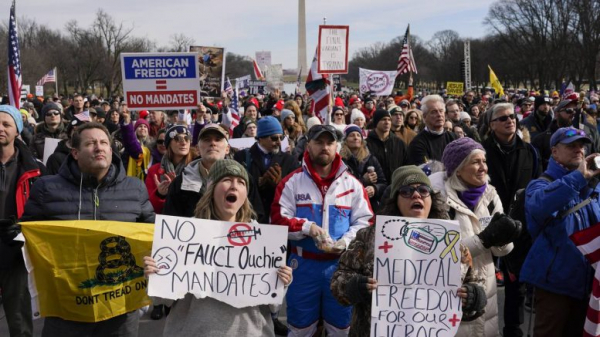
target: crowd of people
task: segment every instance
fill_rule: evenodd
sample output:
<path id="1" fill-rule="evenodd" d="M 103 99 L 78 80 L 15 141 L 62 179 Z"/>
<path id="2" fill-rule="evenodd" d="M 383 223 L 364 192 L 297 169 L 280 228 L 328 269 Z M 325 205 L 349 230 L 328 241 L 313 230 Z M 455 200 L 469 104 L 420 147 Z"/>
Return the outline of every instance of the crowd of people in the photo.
<path id="1" fill-rule="evenodd" d="M 20 109 L 0 104 L 0 289 L 11 336 L 32 336 L 31 302 L 20 242 L 13 240 L 20 232 L 18 222 L 37 220 L 111 220 L 152 224 L 156 214 L 229 221 L 288 226 L 288 264 L 277 272 L 286 288 L 287 325 L 278 320 L 279 306 L 260 306 L 237 309 L 210 298 L 197 299 L 190 295 L 176 302 L 154 297 L 151 318 L 166 319 L 165 336 L 275 336 L 314 336 L 324 332 L 331 336 L 368 336 L 370 327 L 371 298 L 378 281 L 373 278 L 374 222 L 377 215 L 458 220 L 461 236 L 461 285 L 458 290 L 464 309 L 457 336 L 522 336 L 524 327 L 534 331 L 535 336 L 575 336 L 582 335 L 594 272 L 568 236 L 600 221 L 597 178 L 600 169 L 592 163 L 600 150 L 597 97 L 593 92 L 514 92 L 496 99 L 490 91 L 469 91 L 458 97 L 416 91 L 411 85 L 405 93 L 382 97 L 339 92 L 325 116 L 315 115 L 313 102 L 307 94 L 287 95 L 276 90 L 266 95 L 239 96 L 239 111 L 232 112 L 231 99 L 225 92 L 220 98 L 204 99 L 194 111 L 131 111 L 119 96 L 106 99 L 92 95 L 28 97 Z M 132 312 L 95 323 L 74 322 L 58 317 L 45 317 L 42 336 L 137 336 L 140 314 Z M 155 260 L 144 258 L 145 275 L 157 272 Z M 231 139 L 247 138 L 242 149 L 230 145 Z M 504 305 L 498 303 L 497 286 L 505 287 Z M 524 309 L 535 313 L 535 322 L 524 322 Z M 59 140 L 56 148 L 48 149 L 46 137 Z M 504 322 L 498 320 L 498 307 L 504 307 Z"/>

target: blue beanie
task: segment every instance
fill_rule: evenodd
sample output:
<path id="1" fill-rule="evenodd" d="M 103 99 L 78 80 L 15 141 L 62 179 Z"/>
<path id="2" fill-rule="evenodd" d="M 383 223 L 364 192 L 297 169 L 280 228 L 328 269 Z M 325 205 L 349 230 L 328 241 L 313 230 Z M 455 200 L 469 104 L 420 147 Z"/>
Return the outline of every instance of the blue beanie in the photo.
<path id="1" fill-rule="evenodd" d="M 362 137 L 362 129 L 356 125 L 355 124 L 351 124 L 347 126 L 346 127 L 344 130 L 345 137 L 347 138 L 351 132 L 358 132 Z"/>
<path id="2" fill-rule="evenodd" d="M 275 117 L 267 116 L 260 119 L 257 124 L 257 138 L 261 138 L 266 137 L 277 134 L 284 134 L 280 123 Z"/>
<path id="3" fill-rule="evenodd" d="M 292 116 L 294 119 L 295 121 L 295 113 L 288 109 L 283 109 L 281 112 L 281 121 L 284 121 L 287 117 Z"/>
<path id="4" fill-rule="evenodd" d="M 8 113 L 14 120 L 19 134 L 21 133 L 23 129 L 23 125 L 22 116 L 19 110 L 17 109 L 13 106 L 9 105 L 0 105 L 0 112 Z"/>

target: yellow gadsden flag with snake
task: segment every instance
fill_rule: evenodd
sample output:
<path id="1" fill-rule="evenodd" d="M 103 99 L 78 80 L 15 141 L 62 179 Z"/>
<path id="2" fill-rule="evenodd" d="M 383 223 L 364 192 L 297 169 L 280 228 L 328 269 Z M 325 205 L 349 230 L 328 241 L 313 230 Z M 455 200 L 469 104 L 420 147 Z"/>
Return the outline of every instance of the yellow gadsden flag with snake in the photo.
<path id="1" fill-rule="evenodd" d="M 83 322 L 99 322 L 135 310 L 150 304 L 146 289 L 148 284 L 143 272 L 143 256 L 149 256 L 151 252 L 154 228 L 154 224 L 120 222 L 116 221 L 46 221 L 44 222 L 25 222 L 21 223 L 25 241 L 25 257 L 30 273 L 30 292 L 37 308 L 33 308 L 34 316 L 51 317 L 58 317 L 68 320 Z"/>

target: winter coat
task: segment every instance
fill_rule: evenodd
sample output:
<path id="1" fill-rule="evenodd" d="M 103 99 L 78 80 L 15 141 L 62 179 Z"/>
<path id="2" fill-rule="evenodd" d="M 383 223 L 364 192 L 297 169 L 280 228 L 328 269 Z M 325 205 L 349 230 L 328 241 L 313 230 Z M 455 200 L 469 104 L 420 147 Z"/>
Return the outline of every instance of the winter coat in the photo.
<path id="1" fill-rule="evenodd" d="M 479 336 L 498 336 L 498 309 L 495 267 L 492 256 L 505 256 L 514 248 L 512 243 L 499 247 L 485 248 L 477 235 L 482 231 L 480 221 L 503 211 L 502 203 L 494 187 L 488 184 L 474 211 L 470 210 L 459 198 L 456 191 L 452 189 L 444 178 L 446 172 L 438 172 L 430 176 L 433 189 L 440 191 L 445 198 L 450 209 L 454 209 L 454 220 L 459 221 L 461 232 L 461 243 L 468 248 L 473 259 L 473 276 L 485 290 L 487 298 L 487 303 L 484 315 L 470 322 L 461 322 L 456 336 L 474 337 Z M 488 208 L 493 202 L 493 210 L 490 214 Z"/>
<path id="2" fill-rule="evenodd" d="M 408 160 L 411 165 L 420 165 L 430 160 L 436 160 L 441 161 L 443 152 L 446 146 L 451 142 L 457 138 L 452 132 L 444 132 L 440 135 L 433 134 L 427 130 L 421 130 L 413 140 L 408 148 Z"/>
<path id="3" fill-rule="evenodd" d="M 364 187 L 371 186 L 375 187 L 375 194 L 369 199 L 374 212 L 376 213 L 379 208 L 381 199 L 384 191 L 387 185 L 387 181 L 380 164 L 373 155 L 369 154 L 366 158 L 359 162 L 355 156 L 351 156 L 348 158 L 343 160 L 351 174 L 359 180 Z M 372 166 L 373 167 L 377 176 L 377 182 L 374 184 L 364 179 L 364 174 L 368 172 L 367 168 Z"/>
<path id="4" fill-rule="evenodd" d="M 71 153 L 71 148 L 67 146 L 68 139 L 63 139 L 65 140 L 60 141 L 57 146 L 54 152 L 48 159 L 46 163 L 46 166 L 48 170 L 48 174 L 52 175 L 57 174 L 61 166 L 66 160 L 67 156 Z"/>
<path id="5" fill-rule="evenodd" d="M 533 180 L 526 189 L 525 210 L 527 222 L 527 227 L 533 239 L 533 244 L 521 270 L 521 281 L 528 283 L 552 293 L 564 295 L 581 300 L 590 296 L 591 282 L 594 272 L 584 257 L 569 238 L 571 234 L 586 229 L 600 220 L 600 207 L 597 198 L 583 208 L 560 219 L 556 219 L 558 212 L 568 210 L 589 197 L 592 193 L 599 194 L 600 189 L 595 178 L 588 182 L 578 170 L 569 171 L 551 158 L 547 169 L 544 173 L 552 178 L 552 182 L 542 179 Z"/>
<path id="6" fill-rule="evenodd" d="M 549 129 L 550 125 L 552 121 L 552 115 L 549 111 L 548 113 L 540 123 L 538 118 L 537 113 L 532 113 L 528 116 L 520 121 L 520 124 L 524 126 L 528 129 L 530 133 L 531 139 L 533 139 L 539 134 Z"/>
<path id="7" fill-rule="evenodd" d="M 367 137 L 367 145 L 371 154 L 376 157 L 382 168 L 385 176 L 386 181 L 391 182 L 391 177 L 394 170 L 408 163 L 408 153 L 407 148 L 403 141 L 397 137 L 393 132 L 389 132 L 389 136 L 385 141 L 381 141 L 375 130 L 372 130 Z"/>
<path id="8" fill-rule="evenodd" d="M 134 123 L 130 122 L 129 124 L 122 124 L 120 129 L 121 133 L 121 138 L 124 150 L 121 156 L 121 159 L 126 170 L 125 172 L 127 175 L 127 171 L 128 165 L 130 160 L 136 160 L 141 157 L 143 157 L 143 149 L 145 146 L 141 144 L 139 140 L 137 139 L 134 127 Z M 142 164 L 143 176 L 141 180 L 144 180 L 151 165 L 151 158 L 152 158 L 151 154 L 149 160 L 142 159 Z"/>
<path id="9" fill-rule="evenodd" d="M 416 137 L 417 133 L 409 128 L 403 125 L 402 125 L 395 130 L 392 129 L 392 132 L 405 143 L 406 147 L 410 144 L 412 140 Z"/>
<path id="10" fill-rule="evenodd" d="M 262 152 L 257 143 L 255 143 L 252 147 L 238 152 L 234 155 L 234 159 L 245 167 L 249 175 L 253 177 L 253 180 L 257 183 L 260 177 L 262 177 L 268 169 L 264 164 Z M 271 167 L 277 162 L 281 168 L 281 180 L 289 174 L 293 172 L 299 166 L 298 163 L 289 153 L 279 152 L 272 155 L 270 165 Z M 276 186 L 265 184 L 258 187 L 262 204 L 266 211 L 264 217 L 258 219 L 258 223 L 270 223 L 269 218 L 269 210 L 274 198 Z"/>
<path id="11" fill-rule="evenodd" d="M 56 131 L 52 133 L 47 130 L 44 123 L 39 123 L 35 128 L 35 133 L 32 142 L 29 144 L 29 148 L 32 154 L 37 158 L 41 160 L 43 159 L 44 154 L 45 138 L 66 139 L 67 137 L 63 131 L 64 127 L 61 123 Z"/>
<path id="12" fill-rule="evenodd" d="M 333 179 L 330 186 L 326 187 L 322 182 L 319 175 L 311 167 L 307 153 L 304 158 L 302 167 L 287 176 L 278 184 L 271 210 L 272 223 L 288 226 L 288 237 L 291 241 L 292 251 L 304 251 L 315 254 L 324 254 L 316 246 L 313 238 L 308 236 L 309 226 L 304 226 L 311 222 L 327 230 L 333 241 L 343 240 L 347 247 L 354 238 L 358 230 L 367 226 L 373 215 L 364 187 L 355 177 L 348 173 L 346 166 L 336 154 L 331 174 Z"/>
<path id="13" fill-rule="evenodd" d="M 70 154 L 58 174 L 40 178 L 33 186 L 30 198 L 25 207 L 25 211 L 21 221 L 47 220 L 108 220 L 128 222 L 138 222 L 153 223 L 155 215 L 145 187 L 141 180 L 125 176 L 125 170 L 119 157 L 113 153 L 112 163 L 106 176 L 99 183 L 95 178 L 81 172 L 75 159 Z"/>
<path id="14" fill-rule="evenodd" d="M 14 143 L 15 147 L 18 152 L 17 160 L 18 170 L 18 176 L 15 190 L 7 192 L 14 195 L 16 206 L 16 212 L 15 216 L 18 220 L 22 215 L 24 211 L 26 203 L 30 197 L 32 185 L 38 178 L 46 173 L 46 169 L 42 163 L 34 158 L 24 142 L 20 141 L 19 139 L 15 139 Z M 17 259 L 22 259 L 21 249 L 16 246 L 7 246 L 0 240 L 0 269 L 9 269 Z"/>
<path id="15" fill-rule="evenodd" d="M 196 205 L 206 191 L 207 180 L 200 174 L 201 159 L 196 159 L 191 162 L 184 168 L 183 172 L 176 177 L 170 185 L 162 210 L 162 214 L 183 217 L 193 217 Z M 251 177 L 250 185 L 250 189 L 248 193 L 248 198 L 252 205 L 253 209 L 256 213 L 258 218 L 263 218 L 265 213 L 255 181 Z"/>

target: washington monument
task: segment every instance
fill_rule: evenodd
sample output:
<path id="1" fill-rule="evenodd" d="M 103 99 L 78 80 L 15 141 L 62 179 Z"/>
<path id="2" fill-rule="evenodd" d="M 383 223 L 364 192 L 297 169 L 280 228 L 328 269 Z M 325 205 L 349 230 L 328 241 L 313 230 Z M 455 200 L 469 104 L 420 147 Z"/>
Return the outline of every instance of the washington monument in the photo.
<path id="1" fill-rule="evenodd" d="M 298 69 L 301 69 L 301 75 L 304 76 L 308 73 L 306 51 L 306 29 L 305 6 L 305 0 L 298 0 L 299 7 L 298 14 Z"/>

